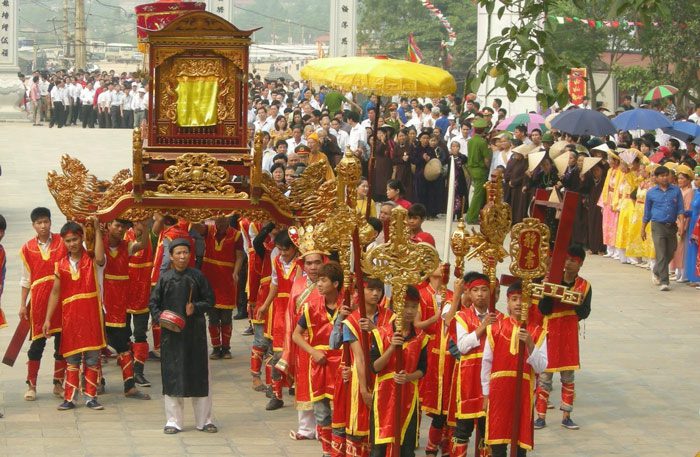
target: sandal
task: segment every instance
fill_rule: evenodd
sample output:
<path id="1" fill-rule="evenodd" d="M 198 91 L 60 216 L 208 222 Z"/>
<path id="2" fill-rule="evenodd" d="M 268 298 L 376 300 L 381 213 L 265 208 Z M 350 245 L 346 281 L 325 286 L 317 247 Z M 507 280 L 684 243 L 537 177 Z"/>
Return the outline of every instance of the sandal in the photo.
<path id="1" fill-rule="evenodd" d="M 302 435 L 295 431 L 291 430 L 290 429 L 289 435 L 290 439 L 297 441 L 306 440 L 310 440 L 313 439 L 303 435 Z"/>
<path id="2" fill-rule="evenodd" d="M 169 434 L 171 435 L 179 433 L 180 431 L 177 427 L 171 426 L 168 426 L 164 427 L 164 432 L 165 434 Z"/>
<path id="3" fill-rule="evenodd" d="M 218 431 L 218 429 L 214 424 L 210 423 L 208 424 L 207 424 L 202 428 L 197 430 L 204 432 L 209 433 L 217 433 Z"/>

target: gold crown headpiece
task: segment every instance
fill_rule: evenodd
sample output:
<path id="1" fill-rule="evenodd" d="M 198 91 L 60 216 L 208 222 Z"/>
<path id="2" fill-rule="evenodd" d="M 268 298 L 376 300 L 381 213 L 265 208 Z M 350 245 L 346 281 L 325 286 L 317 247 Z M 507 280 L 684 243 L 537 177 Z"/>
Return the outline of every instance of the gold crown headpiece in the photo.
<path id="1" fill-rule="evenodd" d="M 328 252 L 316 246 L 316 242 L 314 239 L 314 232 L 315 230 L 313 225 L 308 225 L 304 227 L 291 226 L 288 230 L 289 237 L 299 250 L 302 257 L 311 254 L 329 255 Z"/>

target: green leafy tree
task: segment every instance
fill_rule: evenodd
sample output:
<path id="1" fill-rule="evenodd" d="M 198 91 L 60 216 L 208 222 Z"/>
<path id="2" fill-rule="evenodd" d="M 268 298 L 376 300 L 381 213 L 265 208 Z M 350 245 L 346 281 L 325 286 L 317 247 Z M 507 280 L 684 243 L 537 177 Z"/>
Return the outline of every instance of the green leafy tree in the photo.
<path id="1" fill-rule="evenodd" d="M 554 33 L 556 28 L 547 18 L 551 14 L 557 2 L 546 0 L 502 0 L 497 4 L 495 0 L 477 0 L 478 4 L 486 9 L 487 13 L 502 17 L 507 10 L 519 18 L 516 23 L 492 37 L 487 44 L 489 61 L 469 75 L 468 83 L 472 91 L 476 91 L 489 75 L 495 79 L 495 85 L 505 89 L 511 101 L 516 99 L 519 93 L 527 92 L 530 88 L 528 79 L 534 74 L 535 78 L 538 102 L 543 106 L 549 106 L 556 101 L 562 105 L 568 102 L 569 96 L 566 85 L 566 75 L 569 69 L 577 63 L 568 56 L 557 52 Z M 670 16 L 669 3 L 658 0 L 615 0 L 608 5 L 607 17 L 620 17 L 629 16 L 646 23 L 667 20 Z M 573 0 L 573 4 L 579 8 L 585 8 L 589 1 L 585 0 Z"/>
<path id="2" fill-rule="evenodd" d="M 577 23 L 557 25 L 556 21 L 550 20 L 553 26 L 552 33 L 552 42 L 554 50 L 565 60 L 570 61 L 577 68 L 586 68 L 588 76 L 588 93 L 592 106 L 595 106 L 597 97 L 611 78 L 613 74 L 613 69 L 624 55 L 626 51 L 630 49 L 634 40 L 633 30 L 625 26 L 615 28 L 604 26 L 601 21 L 596 28 L 592 28 L 585 24 Z M 590 0 L 584 5 L 578 6 L 571 0 L 562 0 L 552 5 L 551 15 L 556 16 L 588 18 L 600 21 L 607 19 L 609 1 L 603 0 Z M 603 81 L 598 86 L 592 76 L 594 71 L 605 74 Z"/>
<path id="3" fill-rule="evenodd" d="M 359 0 L 359 15 L 357 40 L 359 49 L 369 54 L 385 54 L 400 59 L 406 59 L 409 33 L 413 33 L 416 41 L 424 56 L 424 63 L 437 66 L 445 66 L 447 56 L 441 46 L 441 41 L 447 41 L 447 34 L 441 23 L 422 6 L 419 0 Z M 449 68 L 458 81 L 463 80 L 468 67 L 474 64 L 476 51 L 476 36 L 477 10 L 473 4 L 459 0 L 441 0 L 432 3 L 441 10 L 457 34 L 455 46 L 446 48 L 453 58 Z"/>

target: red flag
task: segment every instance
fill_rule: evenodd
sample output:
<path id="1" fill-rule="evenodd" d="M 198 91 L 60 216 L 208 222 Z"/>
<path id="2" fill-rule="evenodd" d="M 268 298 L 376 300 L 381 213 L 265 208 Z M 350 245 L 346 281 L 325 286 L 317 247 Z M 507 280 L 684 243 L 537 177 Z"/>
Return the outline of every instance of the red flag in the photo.
<path id="1" fill-rule="evenodd" d="M 423 60 L 423 56 L 421 51 L 417 45 L 417 44 L 412 33 L 410 33 L 408 39 L 407 60 L 412 62 L 419 63 Z"/>

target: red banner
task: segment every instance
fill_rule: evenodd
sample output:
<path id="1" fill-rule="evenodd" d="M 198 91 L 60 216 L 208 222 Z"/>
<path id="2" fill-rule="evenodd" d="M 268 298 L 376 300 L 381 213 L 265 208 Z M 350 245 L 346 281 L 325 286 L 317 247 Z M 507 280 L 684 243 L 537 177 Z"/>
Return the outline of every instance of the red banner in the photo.
<path id="1" fill-rule="evenodd" d="M 517 260 L 518 267 L 524 272 L 528 272 L 536 270 L 540 267 L 541 260 L 540 257 L 540 247 L 542 240 L 542 235 L 538 230 L 532 229 L 525 229 L 519 233 L 518 239 L 520 246 L 520 251 Z"/>
<path id="2" fill-rule="evenodd" d="M 587 94 L 587 68 L 572 68 L 570 71 L 568 81 L 568 88 L 571 103 L 575 105 L 580 105 L 583 101 Z"/>

